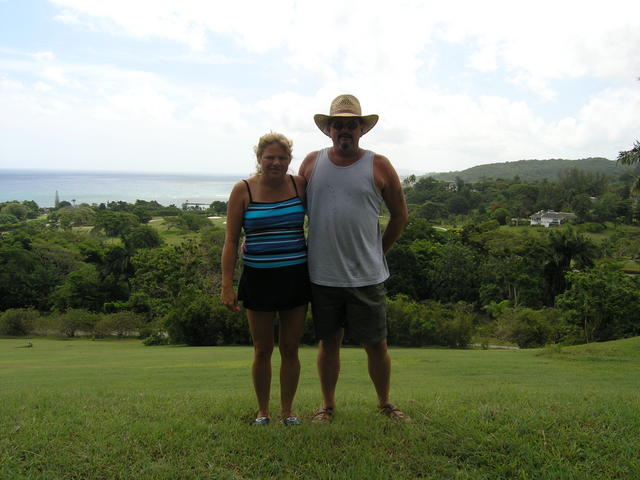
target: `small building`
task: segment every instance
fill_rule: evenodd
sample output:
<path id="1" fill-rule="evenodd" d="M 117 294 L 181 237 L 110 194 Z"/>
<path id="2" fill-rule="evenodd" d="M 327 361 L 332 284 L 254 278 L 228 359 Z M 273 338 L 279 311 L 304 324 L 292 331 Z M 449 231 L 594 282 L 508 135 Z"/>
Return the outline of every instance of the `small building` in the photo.
<path id="1" fill-rule="evenodd" d="M 562 222 L 578 218 L 577 217 L 576 214 L 572 213 L 564 212 L 556 212 L 551 210 L 547 211 L 542 210 L 530 216 L 531 225 L 543 225 L 544 227 L 557 226 L 561 225 Z"/>

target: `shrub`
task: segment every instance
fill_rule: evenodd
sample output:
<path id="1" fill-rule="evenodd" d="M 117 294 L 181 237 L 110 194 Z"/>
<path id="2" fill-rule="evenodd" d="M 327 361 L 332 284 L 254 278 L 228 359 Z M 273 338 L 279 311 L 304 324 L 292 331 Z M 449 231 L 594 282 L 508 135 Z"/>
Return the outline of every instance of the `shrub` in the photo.
<path id="1" fill-rule="evenodd" d="M 155 331 L 149 335 L 142 341 L 145 346 L 152 346 L 165 345 L 169 344 L 169 339 L 168 335 L 164 332 L 159 331 Z"/>
<path id="2" fill-rule="evenodd" d="M 412 301 L 406 295 L 398 295 L 394 298 L 387 299 L 387 306 L 388 342 L 393 345 L 408 346 L 421 346 L 436 344 L 436 335 L 437 325 L 431 310 L 427 308 L 424 304 Z"/>
<path id="3" fill-rule="evenodd" d="M 606 225 L 605 225 L 601 223 L 585 223 L 584 225 L 583 223 L 581 230 L 584 231 L 591 233 L 600 233 L 606 230 Z"/>
<path id="4" fill-rule="evenodd" d="M 71 309 L 66 312 L 61 314 L 54 318 L 54 323 L 60 333 L 70 338 L 74 337 L 81 332 L 86 333 L 93 332 L 97 323 L 100 319 L 101 316 L 84 309 Z"/>
<path id="5" fill-rule="evenodd" d="M 39 313 L 31 309 L 18 308 L 14 309 L 9 309 L 0 314 L 0 335 L 17 336 L 22 336 L 27 335 L 32 332 L 36 322 L 39 317 Z"/>
<path id="6" fill-rule="evenodd" d="M 212 345 L 248 343 L 249 339 L 248 329 L 240 313 L 227 309 L 216 299 L 206 294 L 191 294 L 179 298 L 177 303 L 168 314 L 165 322 L 170 339 L 172 343 L 185 343 L 189 345 Z"/>
<path id="7" fill-rule="evenodd" d="M 138 315 L 129 311 L 122 311 L 114 313 L 102 315 L 95 325 L 94 330 L 94 335 L 97 337 L 104 337 L 115 334 L 120 338 L 137 334 L 138 330 L 143 323 L 142 318 Z"/>
<path id="8" fill-rule="evenodd" d="M 528 308 L 517 307 L 506 309 L 501 312 L 497 318 L 497 325 L 496 334 L 498 337 L 517 344 L 521 348 L 530 348 L 541 347 L 550 342 L 558 342 L 563 338 L 561 314 L 558 310 L 550 308 L 540 310 L 536 310 Z"/>
<path id="9" fill-rule="evenodd" d="M 469 344 L 475 329 L 474 324 L 475 315 L 471 304 L 460 302 L 456 304 L 443 304 L 436 301 L 414 302 L 403 294 L 387 300 L 388 343 L 394 345 L 409 346 L 443 345 L 455 348 L 466 348 Z"/>
<path id="10" fill-rule="evenodd" d="M 470 304 L 463 302 L 459 302 L 449 307 L 448 315 L 445 315 L 441 320 L 438 327 L 438 334 L 440 342 L 452 348 L 467 348 L 469 345 L 474 332 L 474 321 L 475 315 Z"/>

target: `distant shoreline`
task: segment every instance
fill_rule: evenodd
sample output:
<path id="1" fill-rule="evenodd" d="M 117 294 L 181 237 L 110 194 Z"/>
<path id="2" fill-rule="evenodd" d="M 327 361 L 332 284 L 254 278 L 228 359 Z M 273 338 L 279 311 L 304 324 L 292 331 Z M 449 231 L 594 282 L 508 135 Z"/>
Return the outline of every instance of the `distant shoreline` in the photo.
<path id="1" fill-rule="evenodd" d="M 0 202 L 13 201 L 34 201 L 41 207 L 52 207 L 55 203 L 56 191 L 60 201 L 68 201 L 73 204 L 96 204 L 121 201 L 133 203 L 137 200 L 154 201 L 166 206 L 171 205 L 180 206 L 184 202 L 199 203 L 211 203 L 215 201 L 226 201 L 234 184 L 248 174 L 213 174 L 134 172 L 106 172 L 59 170 L 0 169 Z"/>

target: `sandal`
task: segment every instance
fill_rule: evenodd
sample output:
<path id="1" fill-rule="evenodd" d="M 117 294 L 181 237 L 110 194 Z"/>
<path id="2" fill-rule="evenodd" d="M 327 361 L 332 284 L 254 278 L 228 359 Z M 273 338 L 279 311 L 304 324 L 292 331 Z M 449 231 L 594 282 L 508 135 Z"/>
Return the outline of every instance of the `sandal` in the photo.
<path id="1" fill-rule="evenodd" d="M 390 403 L 389 403 L 379 407 L 379 413 L 386 416 L 391 419 L 396 420 L 403 423 L 407 423 L 411 422 L 411 418 L 404 413 L 396 406 Z"/>
<path id="2" fill-rule="evenodd" d="M 334 412 L 334 407 L 329 406 L 323 407 L 315 411 L 312 417 L 311 423 L 321 424 L 319 423 L 329 423 L 332 421 Z"/>

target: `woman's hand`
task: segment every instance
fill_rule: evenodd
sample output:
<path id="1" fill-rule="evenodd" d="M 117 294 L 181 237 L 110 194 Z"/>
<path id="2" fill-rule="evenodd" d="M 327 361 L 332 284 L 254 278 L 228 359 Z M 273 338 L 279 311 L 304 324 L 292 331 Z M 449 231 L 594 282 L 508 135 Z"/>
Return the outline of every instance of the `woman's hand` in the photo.
<path id="1" fill-rule="evenodd" d="M 227 287 L 222 287 L 221 295 L 220 297 L 223 304 L 228 308 L 235 311 L 241 310 L 237 304 L 237 299 L 235 291 L 231 285 Z"/>

